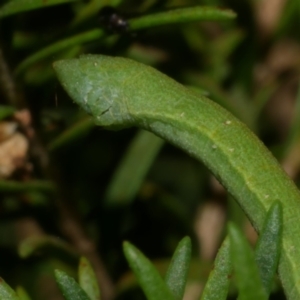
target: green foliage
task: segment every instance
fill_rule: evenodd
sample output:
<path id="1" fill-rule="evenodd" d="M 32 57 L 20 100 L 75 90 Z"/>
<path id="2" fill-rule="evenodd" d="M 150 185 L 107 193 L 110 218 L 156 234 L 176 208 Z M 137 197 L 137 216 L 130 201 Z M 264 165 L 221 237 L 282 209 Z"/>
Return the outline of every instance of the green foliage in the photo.
<path id="1" fill-rule="evenodd" d="M 191 7 L 189 8 L 185 8 L 175 9 L 165 12 L 149 15 L 134 19 L 129 21 L 129 25 L 132 30 L 139 30 L 147 28 L 152 28 L 158 26 L 170 24 L 176 24 L 189 22 L 202 21 L 208 20 L 209 21 L 225 21 L 236 18 L 236 14 L 230 10 L 223 10 L 211 7 Z"/>
<path id="2" fill-rule="evenodd" d="M 221 10 L 208 7 L 195 7 L 191 8 L 176 9 L 167 12 L 144 16 L 130 20 L 129 21 L 129 28 L 135 31 L 162 25 L 171 24 L 175 24 L 184 22 L 188 22 L 208 20 L 212 20 L 221 21 L 233 19 L 236 15 L 231 11 Z M 63 40 L 59 41 L 32 55 L 25 60 L 17 67 L 16 71 L 17 75 L 32 64 L 37 62 L 44 58 L 70 47 L 83 43 L 99 40 L 104 36 L 104 30 L 94 29 Z"/>
<path id="3" fill-rule="evenodd" d="M 179 300 L 183 298 L 186 284 L 187 280 L 190 261 L 191 255 L 191 242 L 189 237 L 185 237 L 178 245 L 175 251 L 169 266 L 166 274 L 165 279 L 166 284 L 174 296 L 174 298 Z"/>
<path id="4" fill-rule="evenodd" d="M 132 202 L 140 187 L 148 171 L 159 151 L 163 145 L 164 141 L 156 136 L 146 131 L 140 131 L 132 141 L 128 149 L 114 174 L 106 191 L 105 200 L 108 206 L 125 205 Z M 139 158 L 139 165 L 135 164 L 137 157 Z"/>
<path id="5" fill-rule="evenodd" d="M 97 279 L 93 270 L 92 267 L 87 259 L 83 257 L 81 257 L 78 272 L 79 284 L 82 288 L 87 294 L 89 296 L 90 300 L 100 300 L 100 291 L 98 285 Z"/>
<path id="6" fill-rule="evenodd" d="M 201 295 L 201 300 L 218 300 L 227 299 L 230 281 L 232 273 L 232 264 L 230 256 L 230 242 L 228 236 L 224 241 L 219 251 L 214 263 L 214 268 L 211 272 Z"/>
<path id="7" fill-rule="evenodd" d="M 123 247 L 126 258 L 131 268 L 135 274 L 141 287 L 146 295 L 147 299 L 152 300 L 156 299 L 159 300 L 173 300 L 175 299 L 172 293 L 159 274 L 155 268 L 147 258 L 134 246 L 128 242 L 124 242 Z"/>
<path id="8" fill-rule="evenodd" d="M 13 289 L 1 278 L 0 285 L 0 299 L 3 300 L 20 300 L 19 298 Z"/>
<path id="9" fill-rule="evenodd" d="M 61 290 L 62 294 L 63 295 L 65 300 L 90 300 L 90 299 L 86 292 L 79 286 L 73 278 L 69 276 L 64 272 L 57 270 L 55 270 L 55 277 L 60 290 Z"/>
<path id="10" fill-rule="evenodd" d="M 233 269 L 235 275 L 240 299 L 267 299 L 265 294 L 270 293 L 271 281 L 274 277 L 280 253 L 279 243 L 281 239 L 282 225 L 282 211 L 280 203 L 275 203 L 268 212 L 264 227 L 256 247 L 255 257 L 246 240 L 238 228 L 233 224 L 229 224 L 229 238 L 226 238 L 216 258 L 214 267 L 202 293 L 201 299 L 226 299 L 228 294 L 229 282 Z M 129 264 L 136 276 L 140 285 L 148 299 L 183 299 L 187 281 L 191 255 L 191 239 L 185 236 L 179 243 L 174 253 L 165 276 L 165 281 L 148 258 L 134 246 L 128 242 L 124 242 L 123 247 L 124 253 Z M 95 274 L 87 258 L 81 257 L 78 270 L 79 284 L 64 272 L 59 270 L 55 270 L 56 281 L 63 295 L 66 300 L 100 300 L 100 292 Z M 2 280 L 0 287 L 0 299 L 15 299 L 26 300 L 30 299 L 26 292 L 21 288 L 17 288 L 17 294 Z M 276 233 L 275 244 L 271 240 Z"/>
<path id="11" fill-rule="evenodd" d="M 140 287 L 148 299 L 182 299 L 187 295 L 194 299 L 265 299 L 272 296 L 284 300 L 281 284 L 288 299 L 299 299 L 300 244 L 299 239 L 299 193 L 292 181 L 282 172 L 276 161 L 246 127 L 243 122 L 257 135 L 281 163 L 298 186 L 300 181 L 300 96 L 298 84 L 299 65 L 299 6 L 296 1 L 281 1 L 277 6 L 271 1 L 202 1 L 203 7 L 195 0 L 142 1 L 126 0 L 4 0 L 0 6 L 0 197 L 0 276 L 0 300 L 51 300 L 59 298 L 99 300 L 140 299 Z M 245 237 L 254 240 L 245 222 L 247 216 L 259 234 L 254 252 Z M 100 14 L 104 6 L 112 6 L 117 10 L 111 19 Z M 227 189 L 228 194 L 218 187 L 199 158 Z M 120 132 L 105 132 L 105 126 L 111 129 L 138 127 L 145 130 L 128 129 Z M 226 220 L 230 220 L 229 235 L 222 242 Z M 133 243 L 147 253 L 147 258 Z M 70 101 L 70 96 L 81 108 Z M 192 254 L 191 243 L 196 246 Z M 220 244 L 221 248 L 212 262 Z M 171 145 L 179 146 L 183 152 Z"/>
<path id="12" fill-rule="evenodd" d="M 25 239 L 19 244 L 18 251 L 19 256 L 24 259 L 32 257 L 36 254 L 41 252 L 52 257 L 57 257 L 62 260 L 74 264 L 78 259 L 78 255 L 69 244 L 55 237 L 49 236 L 31 236 Z"/>
<path id="13" fill-rule="evenodd" d="M 261 280 L 264 288 L 268 295 L 271 291 L 272 285 L 280 256 L 280 250 L 282 239 L 282 230 L 283 226 L 282 215 L 282 206 L 279 202 L 275 202 L 269 210 L 267 215 L 263 229 L 256 244 L 255 255 L 255 260 L 258 266 Z"/>
<path id="14" fill-rule="evenodd" d="M 21 286 L 19 286 L 16 288 L 16 292 L 20 300 L 31 300 L 30 296 L 27 293 Z"/>
<path id="15" fill-rule="evenodd" d="M 252 251 L 245 238 L 239 230 L 234 224 L 229 224 L 230 249 L 233 266 L 235 272 L 237 285 L 239 290 L 239 299 L 244 300 L 257 299 L 262 300 L 267 299 L 261 280 L 257 265 L 255 263 L 254 253 Z"/>

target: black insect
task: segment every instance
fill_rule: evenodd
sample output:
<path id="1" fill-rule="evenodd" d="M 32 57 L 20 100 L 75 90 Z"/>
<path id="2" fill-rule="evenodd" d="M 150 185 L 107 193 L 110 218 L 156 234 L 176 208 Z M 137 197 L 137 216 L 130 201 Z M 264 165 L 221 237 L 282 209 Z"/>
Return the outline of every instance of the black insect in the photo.
<path id="1" fill-rule="evenodd" d="M 114 7 L 108 6 L 104 6 L 99 12 L 99 19 L 100 23 L 108 32 L 113 33 L 118 33 L 120 34 L 128 31 L 129 27 L 129 24 L 127 20 L 122 16 L 119 13 Z"/>

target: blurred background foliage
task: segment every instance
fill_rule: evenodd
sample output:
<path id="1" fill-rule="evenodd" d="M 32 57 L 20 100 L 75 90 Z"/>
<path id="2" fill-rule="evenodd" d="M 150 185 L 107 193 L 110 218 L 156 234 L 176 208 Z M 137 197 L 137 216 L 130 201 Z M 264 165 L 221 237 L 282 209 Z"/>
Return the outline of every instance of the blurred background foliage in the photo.
<path id="1" fill-rule="evenodd" d="M 298 88 L 300 65 L 300 6 L 298 0 L 201 0 L 146 0 L 142 1 L 126 0 L 10 0 L 1 4 L 0 11 L 0 220 L 0 275 L 12 286 L 22 285 L 34 299 L 62 299 L 54 281 L 54 268 L 59 268 L 75 276 L 80 255 L 85 255 L 91 262 L 100 283 L 103 299 L 144 299 L 122 253 L 122 241 L 129 240 L 146 254 L 163 274 L 179 240 L 187 234 L 192 238 L 193 254 L 185 299 L 197 299 L 210 270 L 216 253 L 225 233 L 227 219 L 239 224 L 251 242 L 255 243 L 256 235 L 241 210 L 218 183 L 200 163 L 149 133 L 132 129 L 110 132 L 94 127 L 89 117 L 72 102 L 59 86 L 51 66 L 53 61 L 77 56 L 83 53 L 95 53 L 128 57 L 152 66 L 219 103 L 245 122 L 263 141 L 280 161 L 290 176 L 299 184 L 300 154 L 300 94 Z M 233 10 L 237 15 L 235 20 L 195 22 L 139 28 L 137 21 L 139 17 L 169 9 L 195 5 L 212 5 Z M 120 31 L 110 31 L 98 12 L 107 5 L 116 7 L 121 17 L 128 21 L 130 28 Z M 274 290 L 274 299 L 284 299 L 278 285 Z"/>

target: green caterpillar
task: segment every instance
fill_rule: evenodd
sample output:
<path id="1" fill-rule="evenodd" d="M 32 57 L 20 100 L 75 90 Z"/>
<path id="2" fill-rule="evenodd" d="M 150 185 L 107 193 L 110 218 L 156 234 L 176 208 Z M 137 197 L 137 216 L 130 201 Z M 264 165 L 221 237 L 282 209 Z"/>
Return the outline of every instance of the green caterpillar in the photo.
<path id="1" fill-rule="evenodd" d="M 262 227 L 266 212 L 274 201 L 279 200 L 283 206 L 283 218 L 284 222 L 282 246 L 282 252 L 279 265 L 279 274 L 286 293 L 289 299 L 300 299 L 300 226 L 300 197 L 299 192 L 294 184 L 283 171 L 276 160 L 252 132 L 242 123 L 234 117 L 227 111 L 208 99 L 200 96 L 152 68 L 125 58 L 115 58 L 99 55 L 87 55 L 79 58 L 55 62 L 54 68 L 61 83 L 72 99 L 93 116 L 95 123 L 100 126 L 115 129 L 136 126 L 150 131 L 181 148 L 204 163 L 239 203 L 246 213 L 254 226 L 259 232 Z"/>

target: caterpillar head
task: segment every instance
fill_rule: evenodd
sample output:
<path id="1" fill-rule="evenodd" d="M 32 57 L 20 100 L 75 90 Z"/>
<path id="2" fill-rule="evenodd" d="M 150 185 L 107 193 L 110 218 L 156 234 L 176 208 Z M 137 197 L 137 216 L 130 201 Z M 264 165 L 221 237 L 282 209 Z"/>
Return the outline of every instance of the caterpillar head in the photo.
<path id="1" fill-rule="evenodd" d="M 89 114 L 92 116 L 96 124 L 105 127 L 109 127 L 112 129 L 117 129 L 131 126 L 131 120 L 127 104 L 127 98 L 125 90 L 123 86 L 127 84 L 132 72 L 135 72 L 134 68 L 129 70 L 124 70 L 122 63 L 122 58 L 115 58 L 99 55 L 84 55 L 77 59 L 70 59 L 58 61 L 52 65 L 63 87 L 72 99 Z"/>

